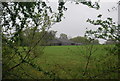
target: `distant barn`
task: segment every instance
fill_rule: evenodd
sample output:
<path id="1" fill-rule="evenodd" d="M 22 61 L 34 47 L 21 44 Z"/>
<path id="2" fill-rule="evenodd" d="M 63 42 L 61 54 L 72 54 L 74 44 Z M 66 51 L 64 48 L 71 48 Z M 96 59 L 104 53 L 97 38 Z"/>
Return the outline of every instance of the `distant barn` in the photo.
<path id="1" fill-rule="evenodd" d="M 82 45 L 82 43 L 76 43 L 67 39 L 63 39 L 57 38 L 58 39 L 54 39 L 47 42 L 49 43 L 46 45 L 53 46 L 57 46 L 60 45 L 58 46 L 63 45 Z"/>

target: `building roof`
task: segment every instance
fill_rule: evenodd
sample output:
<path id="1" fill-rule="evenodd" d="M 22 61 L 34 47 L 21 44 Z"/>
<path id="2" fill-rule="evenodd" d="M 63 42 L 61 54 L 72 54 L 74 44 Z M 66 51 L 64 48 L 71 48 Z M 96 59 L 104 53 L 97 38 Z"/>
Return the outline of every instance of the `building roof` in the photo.
<path id="1" fill-rule="evenodd" d="M 63 39 L 57 38 L 56 39 L 50 40 L 49 39 L 48 44 L 56 44 L 69 45 L 82 45 L 82 43 L 77 43 L 67 39 Z"/>
<path id="2" fill-rule="evenodd" d="M 58 41 L 60 41 L 62 43 L 75 43 L 67 39 L 58 39 Z"/>

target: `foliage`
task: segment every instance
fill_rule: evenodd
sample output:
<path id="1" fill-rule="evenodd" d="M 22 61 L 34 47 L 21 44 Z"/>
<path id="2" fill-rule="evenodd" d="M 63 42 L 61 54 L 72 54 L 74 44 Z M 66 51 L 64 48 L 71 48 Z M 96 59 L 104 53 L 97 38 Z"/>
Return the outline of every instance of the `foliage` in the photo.
<path id="1" fill-rule="evenodd" d="M 118 55 L 120 51 L 119 48 L 120 40 L 120 36 L 119 31 L 120 33 L 119 27 L 120 26 L 115 24 L 117 23 L 113 22 L 112 18 L 108 18 L 105 20 L 100 19 L 102 17 L 102 15 L 98 15 L 99 20 L 98 18 L 97 20 L 93 20 L 89 19 L 86 21 L 94 25 L 98 25 L 99 26 L 97 30 L 95 31 L 91 31 L 93 30 L 86 31 L 86 36 L 92 39 L 97 38 L 99 38 L 107 40 L 110 39 L 108 40 L 113 40 L 116 44 L 116 46 L 118 50 L 116 53 L 118 53 Z"/>
<path id="2" fill-rule="evenodd" d="M 71 40 L 74 42 L 85 44 L 91 44 L 90 40 L 85 37 L 78 36 L 70 39 Z M 99 44 L 99 41 L 97 40 L 95 40 L 91 43 L 94 44 Z"/>
<path id="3" fill-rule="evenodd" d="M 30 25 L 33 25 L 29 27 L 36 27 L 37 27 L 36 29 L 38 29 L 38 27 L 39 26 L 42 28 L 39 28 L 40 29 L 43 31 L 44 31 L 50 27 L 53 23 L 61 21 L 54 18 L 62 19 L 60 18 L 63 17 L 58 15 L 62 14 L 62 8 L 63 4 L 62 6 L 60 2 L 61 8 L 58 9 L 59 13 L 60 12 L 59 14 L 55 13 L 52 12 L 50 6 L 46 6 L 48 5 L 44 2 L 26 2 L 28 3 L 24 2 L 15 2 L 13 3 L 2 3 L 4 7 L 3 14 L 3 18 L 4 22 L 3 20 L 4 23 L 2 24 L 3 28 L 3 33 L 7 33 L 11 36 L 11 41 L 13 41 L 17 42 L 19 39 L 20 34 L 22 30 L 23 30 Z M 12 35 L 10 34 L 9 33 L 8 31 L 10 31 L 10 33 L 12 33 Z M 49 14 L 47 13 L 51 13 L 51 17 Z M 38 8 L 37 9 L 37 10 L 34 9 Z M 20 22 L 17 22 L 18 21 Z"/>
<path id="4" fill-rule="evenodd" d="M 63 33 L 60 34 L 60 39 L 68 39 L 67 35 Z"/>
<path id="5" fill-rule="evenodd" d="M 99 19 L 95 20 L 88 19 L 87 22 L 91 23 L 91 24 L 99 26 L 97 30 L 93 31 L 93 30 L 86 31 L 86 37 L 90 38 L 91 39 L 99 38 L 107 40 L 107 41 L 109 44 L 111 41 L 109 43 L 108 41 L 111 40 L 112 40 L 112 43 L 113 44 L 115 44 L 115 46 L 111 48 L 112 47 L 108 47 L 104 49 L 107 50 L 109 54 L 108 54 L 111 58 L 115 56 L 116 57 L 118 57 L 120 53 L 120 29 L 119 31 L 120 26 L 115 23 L 112 18 L 109 17 L 105 20 L 100 19 L 102 18 L 102 17 L 101 13 L 99 16 L 98 14 L 98 18 Z M 106 71 L 101 71 L 104 73 L 102 74 L 107 74 L 111 72 L 114 72 L 110 74 L 113 74 L 118 72 L 120 68 L 118 62 L 115 64 L 115 67 L 110 67 L 111 62 L 109 61 L 111 60 L 107 61 L 108 66 L 109 64 L 108 69 L 108 71 L 104 72 Z M 103 75 L 98 75 L 98 77 L 102 76 Z M 109 57 L 107 55 L 105 59 Z M 95 77 L 96 79 L 96 76 Z"/>
<path id="6" fill-rule="evenodd" d="M 41 2 L 2 2 L 3 8 L 2 23 L 1 21 L 2 27 L 2 32 L 3 36 L 2 40 L 4 41 L 3 44 L 3 50 L 2 48 L 3 54 L 3 75 L 3 79 L 10 78 L 10 76 L 12 76 L 17 77 L 13 74 L 18 70 L 15 68 L 22 67 L 22 64 L 26 63 L 27 64 L 30 66 L 32 65 L 33 68 L 36 68 L 32 61 L 33 60 L 43 53 L 44 46 L 40 46 L 39 52 L 36 50 L 38 50 L 37 47 L 39 44 L 39 43 L 43 42 L 43 38 L 44 39 L 47 32 L 50 27 L 57 22 L 60 22 L 63 15 L 60 14 L 63 14 L 63 10 L 64 3 L 62 2 L 59 3 L 58 9 L 58 13 L 52 12 L 52 11 L 51 7 L 47 5 L 44 1 L 39 1 Z M 21 50 L 19 50 L 19 47 L 22 46 L 26 46 L 26 44 L 30 46 L 28 47 L 21 47 Z M 42 31 L 40 32 L 42 33 L 35 32 L 38 30 Z M 23 74 L 20 74 L 17 76 L 21 75 L 25 75 Z M 29 73 L 26 74 L 29 75 Z M 39 69 L 38 71 L 40 71 Z"/>
<path id="7" fill-rule="evenodd" d="M 109 39 L 104 43 L 107 44 L 116 44 L 116 42 L 114 40 L 110 39 Z"/>
<path id="8" fill-rule="evenodd" d="M 100 38 L 108 40 L 106 39 L 112 39 L 116 41 L 119 41 L 120 40 L 119 37 L 119 33 L 118 35 L 119 29 L 118 30 L 119 27 L 114 23 L 116 22 L 113 22 L 112 18 L 108 18 L 105 20 L 100 20 L 102 19 L 93 20 L 89 19 L 86 21 L 94 25 L 98 25 L 99 26 L 97 30 L 96 31 L 92 31 L 92 30 L 86 32 L 88 36 L 90 33 L 90 35 L 94 35 L 95 38 Z M 101 18 L 100 14 L 98 17 L 99 18 Z"/>
<path id="9" fill-rule="evenodd" d="M 38 39 L 39 41 L 39 37 L 40 39 L 43 35 L 43 32 L 41 32 L 38 30 L 35 31 L 35 30 L 31 28 L 32 29 L 27 29 L 22 32 L 21 37 L 23 41 L 22 41 L 20 46 L 30 46 L 32 44 L 33 47 L 34 45 L 37 41 Z M 41 46 L 42 44 L 42 46 L 47 44 L 48 41 L 54 39 L 55 39 L 56 33 L 57 32 L 52 30 L 50 31 L 44 31 L 45 33 L 45 35 L 42 39 L 38 44 L 38 46 Z M 26 39 L 27 38 L 29 39 Z M 30 41 L 29 42 L 29 40 L 30 40 Z"/>
<path id="10" fill-rule="evenodd" d="M 93 8 L 98 10 L 100 7 L 98 3 L 98 2 L 93 3 L 91 0 L 87 1 L 89 0 L 74 0 L 76 3 L 77 4 L 81 3 L 88 6 L 88 7 Z"/>

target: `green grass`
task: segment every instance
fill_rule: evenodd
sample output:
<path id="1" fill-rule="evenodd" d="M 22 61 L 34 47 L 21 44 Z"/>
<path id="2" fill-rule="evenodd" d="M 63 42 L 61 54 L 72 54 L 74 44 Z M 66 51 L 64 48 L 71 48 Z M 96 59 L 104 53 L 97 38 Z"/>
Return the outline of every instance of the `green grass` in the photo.
<path id="1" fill-rule="evenodd" d="M 89 45 L 85 45 L 87 46 L 49 46 L 45 48 L 44 53 L 44 54 L 35 60 L 35 63 L 40 66 L 46 70 L 50 71 L 54 71 L 60 78 L 69 78 L 67 79 L 76 78 L 83 78 L 82 76 L 86 65 L 90 50 L 91 46 Z M 102 70 L 106 69 L 105 70 L 109 69 L 109 67 L 113 67 L 117 65 L 115 64 L 117 61 L 117 56 L 108 54 L 109 52 L 108 53 L 105 49 L 105 47 L 114 47 L 110 45 L 109 46 L 101 45 L 94 45 L 92 50 L 93 52 L 91 56 L 89 65 L 88 66 L 88 72 L 87 76 L 92 76 L 102 73 Z M 112 78 L 116 78 L 117 76 L 115 77 L 110 77 Z M 112 66 L 111 64 L 112 62 Z"/>
<path id="2" fill-rule="evenodd" d="M 79 46 L 47 46 L 44 50 L 44 54 L 41 54 L 41 52 L 39 52 L 40 47 L 37 47 L 37 49 L 39 57 L 37 57 L 34 61 L 33 59 L 34 64 L 35 64 L 42 68 L 44 71 L 53 72 L 56 74 L 54 75 L 62 79 L 86 79 L 90 77 L 88 76 L 94 76 L 99 75 L 99 76 L 95 78 L 102 79 L 114 79 L 118 77 L 117 74 L 117 73 L 112 72 L 108 73 L 106 72 L 112 69 L 116 66 L 118 62 L 117 55 L 113 55 L 113 54 L 106 51 L 106 48 L 114 47 L 114 45 L 94 45 L 92 50 L 92 54 L 90 58 L 86 74 L 83 77 L 84 70 L 85 72 L 86 63 L 88 62 L 87 60 L 90 54 L 91 46 L 92 45 L 83 45 Z M 37 78 L 35 79 L 42 78 L 49 78 L 49 77 L 44 75 L 43 73 L 38 71 L 32 67 L 27 65 L 28 64 L 23 64 L 22 66 L 25 70 L 28 73 L 33 77 Z M 24 75 L 22 78 L 28 78 L 28 77 Z M 102 75 L 105 74 L 104 76 Z M 22 73 L 22 70 L 21 71 Z M 18 72 L 19 74 L 19 71 Z"/>

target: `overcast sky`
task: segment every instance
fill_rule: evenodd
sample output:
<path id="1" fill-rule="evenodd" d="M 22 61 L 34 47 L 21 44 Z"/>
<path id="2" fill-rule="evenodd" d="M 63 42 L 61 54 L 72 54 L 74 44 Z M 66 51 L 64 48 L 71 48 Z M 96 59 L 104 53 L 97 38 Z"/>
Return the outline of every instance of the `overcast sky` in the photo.
<path id="1" fill-rule="evenodd" d="M 115 1 L 118 1 L 116 0 L 109 0 L 109 3 L 108 1 L 108 0 L 106 2 L 102 1 L 101 3 L 100 1 L 100 9 L 98 10 L 90 8 L 89 7 L 82 4 L 79 4 L 77 5 L 73 3 L 68 2 L 67 4 L 66 2 L 66 8 L 67 6 L 68 10 L 64 12 L 65 19 L 62 20 L 62 22 L 58 23 L 53 26 L 52 26 L 51 30 L 55 30 L 58 31 L 57 34 L 58 37 L 60 33 L 64 33 L 68 35 L 68 37 L 84 36 L 84 34 L 86 30 L 86 28 L 94 30 L 98 28 L 97 27 L 86 22 L 86 21 L 88 18 L 93 19 L 97 19 L 97 17 L 99 14 L 103 14 L 102 18 L 105 19 L 108 17 L 112 17 L 115 22 L 117 23 L 118 21 L 118 11 L 114 8 L 112 11 L 112 7 L 115 7 L 113 6 L 117 7 L 117 5 Z M 56 8 L 58 4 L 57 2 L 53 2 L 55 1 L 53 0 L 50 5 L 52 5 L 53 9 L 57 9 Z M 105 41 L 101 40 L 100 39 L 100 43 L 102 43 Z M 107 10 L 110 9 L 110 12 Z"/>

